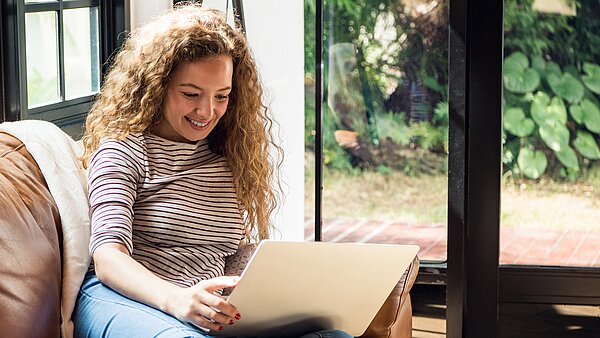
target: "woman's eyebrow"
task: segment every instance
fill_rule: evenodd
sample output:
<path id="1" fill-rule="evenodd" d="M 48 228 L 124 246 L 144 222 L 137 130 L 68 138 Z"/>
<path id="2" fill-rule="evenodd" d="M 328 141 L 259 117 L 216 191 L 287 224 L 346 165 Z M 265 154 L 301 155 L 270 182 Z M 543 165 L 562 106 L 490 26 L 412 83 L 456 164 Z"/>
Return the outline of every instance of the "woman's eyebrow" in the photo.
<path id="1" fill-rule="evenodd" d="M 197 90 L 204 90 L 204 89 L 192 83 L 184 83 L 179 85 L 179 86 L 184 87 L 190 87 Z M 218 92 L 222 91 L 226 91 L 231 90 L 231 86 L 228 86 L 217 90 Z"/>

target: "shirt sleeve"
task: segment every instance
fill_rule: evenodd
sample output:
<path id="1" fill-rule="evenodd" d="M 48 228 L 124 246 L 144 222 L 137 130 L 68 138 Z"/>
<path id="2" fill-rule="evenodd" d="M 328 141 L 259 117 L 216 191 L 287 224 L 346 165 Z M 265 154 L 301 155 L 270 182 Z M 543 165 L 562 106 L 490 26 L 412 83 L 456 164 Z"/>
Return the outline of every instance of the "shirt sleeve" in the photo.
<path id="1" fill-rule="evenodd" d="M 133 250 L 132 234 L 133 214 L 133 205 L 136 198 L 136 191 L 141 178 L 140 155 L 130 147 L 126 145 L 125 141 L 107 140 L 102 142 L 98 149 L 91 159 L 88 171 L 88 177 L 91 226 L 90 252 L 92 256 L 96 248 L 105 243 L 117 243 L 125 245 L 130 255 Z"/>

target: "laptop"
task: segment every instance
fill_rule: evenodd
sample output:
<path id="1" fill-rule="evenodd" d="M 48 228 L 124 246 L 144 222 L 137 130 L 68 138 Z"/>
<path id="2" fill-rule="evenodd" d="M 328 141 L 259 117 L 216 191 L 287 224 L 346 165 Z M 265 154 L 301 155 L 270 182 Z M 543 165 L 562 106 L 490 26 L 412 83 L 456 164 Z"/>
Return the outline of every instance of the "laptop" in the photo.
<path id="1" fill-rule="evenodd" d="M 420 247 L 413 245 L 361 244 L 349 243 L 303 242 L 292 242 L 265 240 L 260 243 L 241 275 L 240 281 L 227 300 L 237 308 L 242 315 L 242 319 L 220 331 L 209 331 L 210 336 L 265 337 L 297 337 L 307 333 L 325 329 L 336 329 L 345 331 L 354 336 L 361 336 L 417 254 Z"/>

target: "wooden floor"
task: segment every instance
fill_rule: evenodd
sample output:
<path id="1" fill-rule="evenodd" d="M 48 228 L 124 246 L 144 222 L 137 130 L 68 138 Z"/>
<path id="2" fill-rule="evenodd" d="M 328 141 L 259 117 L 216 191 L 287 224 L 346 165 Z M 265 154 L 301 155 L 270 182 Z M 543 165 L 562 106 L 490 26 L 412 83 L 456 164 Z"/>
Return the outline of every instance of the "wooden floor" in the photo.
<path id="1" fill-rule="evenodd" d="M 538 304 L 500 304 L 500 315 L 499 336 L 505 338 L 536 338 L 573 337 L 600 338 L 600 306 L 577 306 Z M 411 293 L 413 300 L 413 337 L 417 338 L 446 337 L 446 321 L 445 290 L 444 286 L 415 285 Z"/>

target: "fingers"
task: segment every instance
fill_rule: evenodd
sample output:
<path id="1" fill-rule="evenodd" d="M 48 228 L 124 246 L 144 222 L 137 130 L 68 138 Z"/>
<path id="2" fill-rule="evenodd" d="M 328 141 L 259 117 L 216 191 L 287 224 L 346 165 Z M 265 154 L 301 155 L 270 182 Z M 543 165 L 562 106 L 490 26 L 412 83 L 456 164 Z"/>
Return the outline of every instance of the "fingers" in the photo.
<path id="1" fill-rule="evenodd" d="M 214 330 L 222 330 L 222 327 L 232 325 L 236 322 L 234 319 L 223 314 L 213 309 L 207 307 L 203 307 L 198 313 L 193 314 L 190 318 L 195 324 L 200 326 Z"/>
<path id="2" fill-rule="evenodd" d="M 233 325 L 236 321 L 240 319 L 240 315 L 236 309 L 219 296 L 206 293 L 203 293 L 203 295 L 199 297 L 197 307 L 193 310 L 193 314 L 187 317 L 195 324 L 212 330 L 222 330 L 225 325 Z"/>
<path id="3" fill-rule="evenodd" d="M 218 295 L 211 293 L 204 292 L 197 294 L 199 303 L 209 307 L 211 311 L 214 310 L 227 317 L 227 322 L 219 321 L 225 324 L 229 324 L 229 319 L 239 319 L 239 314 L 238 310 L 225 299 Z M 211 319 L 212 313 L 208 312 L 207 314 L 203 312 L 203 315 Z"/>
<path id="4" fill-rule="evenodd" d="M 200 315 L 195 315 L 187 320 L 193 324 L 206 329 L 217 331 L 223 330 L 224 328 L 224 324 L 214 322 Z"/>
<path id="5" fill-rule="evenodd" d="M 191 311 L 190 311 L 218 324 L 227 325 L 231 325 L 241 318 L 237 309 L 226 300 L 216 293 L 217 290 L 230 287 L 235 287 L 239 282 L 239 276 L 223 276 L 202 281 L 190 288 L 190 291 L 193 291 L 192 298 L 194 300 Z"/>
<path id="6" fill-rule="evenodd" d="M 203 281 L 198 284 L 202 284 L 204 289 L 209 292 L 214 292 L 220 289 L 234 287 L 238 285 L 240 279 L 239 276 L 222 276 Z"/>

